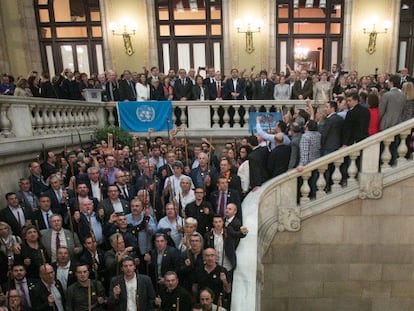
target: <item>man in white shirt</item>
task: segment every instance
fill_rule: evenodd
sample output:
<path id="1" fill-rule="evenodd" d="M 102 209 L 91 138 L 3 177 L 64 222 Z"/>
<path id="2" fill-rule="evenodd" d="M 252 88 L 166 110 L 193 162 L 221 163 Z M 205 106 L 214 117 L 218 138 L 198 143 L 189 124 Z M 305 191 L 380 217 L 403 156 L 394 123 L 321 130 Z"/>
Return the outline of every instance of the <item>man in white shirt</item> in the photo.
<path id="1" fill-rule="evenodd" d="M 125 257 L 121 263 L 121 268 L 123 275 L 112 278 L 110 286 L 110 296 L 108 300 L 108 306 L 117 306 L 117 310 L 133 311 L 138 310 L 150 310 L 155 299 L 155 293 L 150 278 L 145 275 L 137 274 L 135 271 L 136 267 L 135 266 L 134 259 L 130 257 Z"/>
<path id="2" fill-rule="evenodd" d="M 68 247 L 60 247 L 57 251 L 57 258 L 56 263 L 52 264 L 54 268 L 56 275 L 56 279 L 60 281 L 65 292 L 71 284 L 76 283 L 75 268 L 70 259 Z"/>

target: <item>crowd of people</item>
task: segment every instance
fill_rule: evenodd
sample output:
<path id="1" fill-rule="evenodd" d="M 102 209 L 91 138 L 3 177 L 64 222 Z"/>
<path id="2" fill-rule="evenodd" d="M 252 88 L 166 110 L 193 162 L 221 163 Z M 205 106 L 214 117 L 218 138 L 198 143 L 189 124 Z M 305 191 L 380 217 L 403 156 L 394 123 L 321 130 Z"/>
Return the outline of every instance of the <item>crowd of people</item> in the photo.
<path id="1" fill-rule="evenodd" d="M 404 69 L 397 75 L 358 78 L 356 73 L 346 73 L 337 65 L 329 72 L 321 72 L 316 78 L 305 71 L 295 73 L 288 68 L 288 75 L 269 74 L 263 70 L 254 78 L 233 68 L 229 78 L 222 82 L 220 74 L 209 68 L 205 80 L 194 74 L 194 85 L 191 76 L 181 69 L 177 78 L 173 72 L 162 78 L 154 66 L 149 72 L 135 76 L 126 70 L 119 82 L 115 72 L 109 71 L 96 80 L 105 86 L 106 100 L 136 100 L 143 94 L 143 100 L 152 99 L 153 85 L 162 85 L 162 94 L 177 100 L 194 99 L 194 93 L 205 99 L 242 99 L 246 98 L 271 99 L 284 94 L 285 99 L 307 99 L 307 108 L 284 112 L 283 119 L 277 122 L 274 130 L 263 131 L 260 115 L 256 120 L 256 134 L 228 142 L 220 149 L 205 137 L 197 143 L 190 144 L 187 139 L 178 137 L 179 127 L 170 130 L 168 138 L 156 136 L 150 128 L 144 142 L 134 137 L 131 145 L 113 144 L 104 140 L 84 148 L 58 154 L 44 150 L 42 158 L 29 162 L 30 175 L 20 178 L 17 187 L 5 195 L 7 206 L 0 211 L 0 280 L 3 293 L 8 293 L 1 302 L 13 310 L 153 310 L 230 310 L 233 274 L 237 266 L 236 248 L 249 231 L 243 224 L 242 201 L 250 191 L 254 191 L 266 181 L 292 169 L 302 171 L 311 161 L 414 117 L 414 93 L 413 80 Z M 74 87 L 78 82 L 71 71 L 65 70 L 62 84 L 50 83 L 49 95 L 66 94 L 64 98 L 75 98 L 73 89 L 81 95 L 81 88 Z M 45 96 L 42 84 L 48 79 L 31 74 L 22 87 L 26 94 Z M 4 94 L 20 93 L 19 87 L 13 88 L 4 75 L 0 90 Z M 315 196 L 317 175 L 315 170 L 309 180 L 311 198 Z M 391 165 L 395 160 L 397 143 L 393 143 Z M 29 81 L 38 81 L 38 92 L 34 92 Z M 324 101 L 323 109 L 319 109 L 312 100 Z M 326 176 L 328 192 L 331 183 L 329 169 Z M 130 98 L 118 97 L 126 92 Z M 147 83 L 147 90 L 141 89 Z"/>

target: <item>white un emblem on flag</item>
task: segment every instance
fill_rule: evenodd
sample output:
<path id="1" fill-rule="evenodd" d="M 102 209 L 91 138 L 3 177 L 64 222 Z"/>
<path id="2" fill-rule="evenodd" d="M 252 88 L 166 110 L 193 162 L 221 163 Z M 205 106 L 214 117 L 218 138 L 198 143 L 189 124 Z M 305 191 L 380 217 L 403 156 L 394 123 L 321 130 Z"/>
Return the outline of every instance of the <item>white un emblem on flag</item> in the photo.
<path id="1" fill-rule="evenodd" d="M 154 121 L 155 117 L 155 111 L 153 107 L 146 105 L 142 105 L 136 109 L 136 115 L 138 120 L 142 122 L 150 122 Z"/>

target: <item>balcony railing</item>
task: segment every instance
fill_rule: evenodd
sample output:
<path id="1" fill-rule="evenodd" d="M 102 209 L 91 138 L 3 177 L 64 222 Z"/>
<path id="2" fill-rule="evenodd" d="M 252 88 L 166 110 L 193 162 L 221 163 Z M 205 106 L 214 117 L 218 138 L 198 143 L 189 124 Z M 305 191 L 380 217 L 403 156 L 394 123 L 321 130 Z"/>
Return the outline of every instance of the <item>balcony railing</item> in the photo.
<path id="1" fill-rule="evenodd" d="M 66 100 L 4 96 L 0 96 L 0 140 L 12 137 L 33 137 L 49 135 L 66 134 L 76 132 L 92 131 L 105 125 L 117 125 L 116 114 L 116 102 L 102 103 Z M 176 126 L 185 125 L 189 136 L 193 135 L 228 136 L 245 136 L 248 132 L 249 111 L 273 112 L 278 111 L 287 111 L 292 108 L 305 108 L 305 101 L 190 101 L 186 102 L 174 101 L 172 105 L 173 111 L 173 122 Z"/>

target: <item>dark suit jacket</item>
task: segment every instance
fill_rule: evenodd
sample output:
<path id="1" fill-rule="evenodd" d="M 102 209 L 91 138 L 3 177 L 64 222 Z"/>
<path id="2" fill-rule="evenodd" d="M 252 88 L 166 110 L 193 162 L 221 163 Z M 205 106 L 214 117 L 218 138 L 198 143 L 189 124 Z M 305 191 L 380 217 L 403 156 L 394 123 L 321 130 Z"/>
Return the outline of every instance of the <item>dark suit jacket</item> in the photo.
<path id="1" fill-rule="evenodd" d="M 242 222 L 241 221 L 237 216 L 237 213 L 236 215 L 230 223 L 228 223 L 226 227 L 227 229 L 228 234 L 234 238 L 236 243 L 235 246 L 237 250 L 238 244 L 239 246 L 240 239 L 245 237 L 247 236 L 240 231 L 240 227 L 242 226 Z"/>
<path id="2" fill-rule="evenodd" d="M 99 208 L 97 209 L 103 208 L 105 213 L 105 218 L 104 216 L 105 221 L 108 221 L 109 218 L 114 211 L 114 207 L 113 207 L 110 199 L 109 198 L 99 202 Z M 121 199 L 122 208 L 124 211 L 125 215 L 131 213 L 131 210 L 127 201 Z"/>
<path id="3" fill-rule="evenodd" d="M 292 99 L 298 99 L 299 95 L 302 95 L 304 100 L 305 99 L 308 98 L 312 99 L 313 97 L 313 85 L 312 80 L 308 78 L 306 82 L 305 83 L 303 89 L 301 86 L 301 82 L 300 80 L 296 81 L 292 88 Z"/>
<path id="4" fill-rule="evenodd" d="M 66 204 L 59 201 L 54 190 L 51 188 L 44 192 L 45 196 L 46 195 L 50 198 L 51 204 L 51 210 L 55 213 L 59 214 L 63 216 L 67 213 L 67 209 Z M 73 199 L 74 195 L 73 191 L 70 189 L 66 189 L 66 190 L 68 194 L 68 200 Z"/>
<path id="5" fill-rule="evenodd" d="M 125 200 L 125 201 L 129 202 L 134 198 L 137 193 L 136 189 L 134 185 L 125 185 L 127 186 L 128 196 L 125 196 L 123 192 L 123 189 L 117 184 L 116 184 L 118 188 L 119 192 L 119 197 L 121 200 Z"/>
<path id="6" fill-rule="evenodd" d="M 100 187 L 102 195 L 102 199 L 106 199 L 107 197 L 107 191 L 108 183 L 106 181 L 102 180 L 100 180 L 99 183 L 100 183 Z M 92 196 L 92 188 L 90 180 L 88 179 L 86 182 L 86 184 L 89 190 L 89 195 Z M 98 198 L 97 198 L 95 199 L 100 199 Z"/>
<path id="7" fill-rule="evenodd" d="M 251 152 L 248 157 L 249 163 L 250 187 L 253 188 L 257 186 L 261 186 L 268 178 L 268 174 L 266 166 L 268 158 L 269 152 L 267 147 L 258 147 Z"/>
<path id="8" fill-rule="evenodd" d="M 52 306 L 49 306 L 47 297 L 51 294 L 50 293 L 48 289 L 41 280 L 35 284 L 35 285 L 30 288 L 29 287 L 29 292 L 32 305 L 32 310 L 35 311 L 52 311 L 56 309 Z M 62 298 L 62 303 L 65 309 L 65 297 L 61 283 L 57 280 L 55 281 L 56 286 L 59 291 Z"/>
<path id="9" fill-rule="evenodd" d="M 18 221 L 8 206 L 7 207 L 0 210 L 0 221 L 6 222 L 6 223 L 10 225 L 12 232 L 13 235 L 19 236 L 21 237 L 21 228 Z M 31 211 L 23 209 L 21 206 L 20 209 L 19 213 L 23 212 L 26 221 L 29 220 L 33 219 L 33 215 Z M 23 225 L 24 227 L 24 224 L 20 224 Z"/>
<path id="10" fill-rule="evenodd" d="M 39 230 L 49 229 L 48 228 L 47 224 L 46 224 L 42 214 L 42 211 L 39 209 L 33 213 L 33 221 L 38 227 Z M 51 209 L 49 212 L 49 216 L 50 216 L 54 213 L 53 212 Z"/>
<path id="11" fill-rule="evenodd" d="M 209 100 L 209 90 L 206 86 L 202 86 L 194 85 L 192 88 L 192 95 L 191 99 L 196 100 L 200 100 L 201 92 L 201 88 L 203 88 L 204 92 L 204 100 Z"/>
<path id="12" fill-rule="evenodd" d="M 32 210 L 37 207 L 37 204 L 38 200 L 36 196 L 30 191 L 29 190 L 28 195 L 32 197 L 34 202 L 34 206 L 32 206 L 28 200 L 26 198 L 25 194 L 21 191 L 20 190 L 16 192 L 17 197 L 19 201 L 20 206 L 24 208 L 26 210 Z"/>
<path id="13" fill-rule="evenodd" d="M 108 301 L 108 305 L 113 307 L 114 310 L 125 311 L 127 310 L 127 290 L 124 277 L 123 275 L 113 277 L 110 283 L 110 295 Z M 141 274 L 136 274 L 137 282 L 137 294 L 139 298 L 139 310 L 153 310 L 152 306 L 155 299 L 155 293 L 149 277 Z M 115 299 L 113 292 L 113 288 L 119 284 L 121 288 L 121 292 L 118 298 L 119 299 Z"/>
<path id="14" fill-rule="evenodd" d="M 254 92 L 253 99 L 258 100 L 272 100 L 273 98 L 274 85 L 272 81 L 267 79 L 264 88 L 263 88 L 261 84 L 261 80 L 255 81 L 254 84 Z"/>
<path id="15" fill-rule="evenodd" d="M 368 128 L 369 124 L 370 116 L 368 109 L 358 104 L 353 108 L 348 111 L 343 125 L 343 141 L 342 139 L 344 145 L 351 145 L 360 141 L 368 137 Z"/>
<path id="16" fill-rule="evenodd" d="M 70 267 L 69 268 L 67 282 L 67 287 L 68 287 L 77 281 L 77 278 L 75 273 L 76 271 L 76 264 L 75 264 L 72 259 Z M 57 277 L 57 263 L 55 262 L 51 264 L 55 272 L 55 273 Z"/>
<path id="17" fill-rule="evenodd" d="M 237 208 L 237 217 L 239 217 L 239 219 L 242 219 L 241 204 L 240 194 L 235 190 L 231 189 L 227 189 L 227 200 L 226 204 L 232 203 L 236 204 Z M 210 199 L 210 201 L 212 205 L 213 212 L 214 214 L 218 214 L 217 207 L 218 209 L 220 196 L 219 191 L 215 191 L 211 194 Z"/>
<path id="18" fill-rule="evenodd" d="M 37 197 L 43 192 L 44 192 L 49 189 L 49 186 L 45 184 L 42 180 L 43 177 L 40 178 L 33 175 L 30 175 L 29 180 L 30 178 L 31 186 L 31 190 Z"/>
<path id="19" fill-rule="evenodd" d="M 277 145 L 272 151 L 269 155 L 267 163 L 267 169 L 269 173 L 269 178 L 273 178 L 287 171 L 288 169 L 290 159 L 291 151 L 291 146 L 282 144 L 283 145 Z"/>
<path id="20" fill-rule="evenodd" d="M 188 78 L 185 79 L 185 85 L 180 81 L 182 80 L 178 78 L 175 82 L 173 89 L 174 99 L 175 100 L 179 100 L 184 97 L 188 99 L 191 99 L 192 93 L 192 88 L 193 84 L 191 80 Z"/>
<path id="21" fill-rule="evenodd" d="M 136 84 L 132 81 L 130 81 L 131 86 L 129 86 L 127 80 L 123 79 L 119 81 L 119 92 L 120 100 L 123 101 L 127 100 L 130 101 L 136 101 L 135 85 Z"/>
<path id="22" fill-rule="evenodd" d="M 233 235 L 234 230 L 231 230 L 231 234 L 226 227 L 223 229 L 224 241 L 224 251 L 225 255 L 229 260 L 234 269 L 235 269 L 237 264 L 236 251 L 236 239 Z M 214 236 L 213 231 L 211 231 L 206 235 L 205 239 L 205 243 L 204 247 L 207 248 L 214 248 Z M 217 264 L 222 265 L 221 261 Z"/>
<path id="23" fill-rule="evenodd" d="M 321 133 L 321 150 L 324 152 L 332 152 L 339 149 L 342 145 L 342 141 L 343 129 L 344 119 L 335 113 L 326 119 L 323 127 Z"/>
<path id="24" fill-rule="evenodd" d="M 120 101 L 120 97 L 119 86 L 120 85 L 114 84 L 112 86 L 113 99 L 111 96 L 110 89 L 110 83 L 112 83 L 113 82 L 109 81 L 105 84 L 106 88 L 105 90 L 108 101 Z"/>
<path id="25" fill-rule="evenodd" d="M 204 84 L 206 87 L 207 88 L 209 97 L 207 98 L 210 100 L 214 100 L 217 98 L 217 94 L 216 81 L 213 77 L 212 81 L 212 83 L 210 78 L 206 78 L 205 80 L 204 78 Z"/>
<path id="26" fill-rule="evenodd" d="M 180 260 L 180 255 L 178 250 L 174 247 L 167 245 L 165 250 L 163 256 L 161 264 L 161 275 L 158 275 L 157 270 L 157 250 L 155 249 L 151 250 L 150 255 L 151 255 L 150 272 L 150 276 L 152 280 L 154 287 L 156 287 L 158 279 L 164 277 L 164 274 L 168 271 L 175 271 L 179 268 Z"/>
<path id="27" fill-rule="evenodd" d="M 82 263 L 88 264 L 89 268 L 90 276 L 91 279 L 95 279 L 95 274 L 92 268 L 94 261 L 91 254 L 88 250 L 85 249 L 79 259 L 79 262 Z M 98 266 L 98 269 L 97 269 L 99 281 L 102 281 L 102 279 L 105 275 L 106 271 L 104 254 L 103 250 L 102 250 L 98 248 L 97 250 L 99 261 L 99 263 L 95 261 L 95 262 Z"/>
<path id="28" fill-rule="evenodd" d="M 239 93 L 239 96 L 235 99 L 239 100 L 243 100 L 246 92 L 246 88 L 244 80 L 238 78 L 237 81 L 236 89 L 234 89 L 233 79 L 229 78 L 225 83 L 223 87 L 223 92 L 222 98 L 226 100 L 232 100 L 234 99 L 230 93 L 235 92 Z"/>

